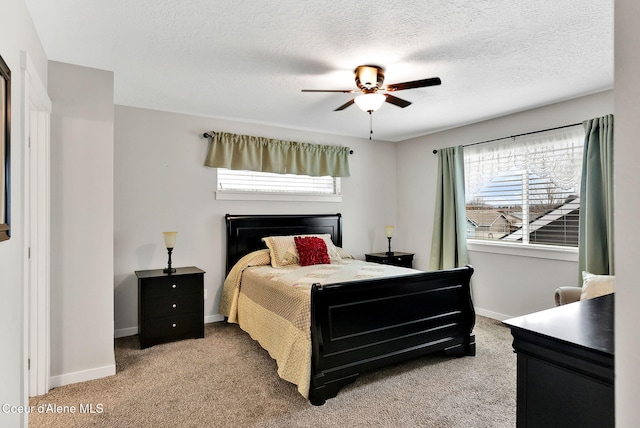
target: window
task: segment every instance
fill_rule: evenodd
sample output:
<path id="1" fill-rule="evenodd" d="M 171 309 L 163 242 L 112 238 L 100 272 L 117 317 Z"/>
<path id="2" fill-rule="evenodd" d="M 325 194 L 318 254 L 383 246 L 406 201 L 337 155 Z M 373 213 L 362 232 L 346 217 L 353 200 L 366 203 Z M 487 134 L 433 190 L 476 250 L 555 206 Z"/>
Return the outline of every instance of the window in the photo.
<path id="1" fill-rule="evenodd" d="M 316 177 L 303 175 L 270 173 L 241 170 L 231 170 L 223 168 L 217 168 L 217 199 L 254 199 L 299 200 L 312 201 L 316 200 L 333 201 L 341 201 L 341 180 L 330 176 Z"/>
<path id="2" fill-rule="evenodd" d="M 467 238 L 473 240 L 507 242 L 525 244 L 540 244 L 573 247 L 578 247 L 579 198 L 584 138 L 584 131 L 581 125 L 504 139 L 493 142 L 469 146 L 464 148 Z"/>

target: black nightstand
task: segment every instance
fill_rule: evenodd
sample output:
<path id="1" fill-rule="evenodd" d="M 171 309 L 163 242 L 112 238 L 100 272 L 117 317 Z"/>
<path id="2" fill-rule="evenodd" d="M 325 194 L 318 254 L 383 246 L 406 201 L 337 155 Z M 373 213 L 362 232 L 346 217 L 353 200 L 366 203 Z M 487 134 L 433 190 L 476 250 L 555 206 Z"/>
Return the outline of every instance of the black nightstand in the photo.
<path id="1" fill-rule="evenodd" d="M 138 305 L 139 337 L 141 348 L 145 348 L 161 343 L 190 338 L 204 338 L 204 271 L 196 267 L 184 267 L 176 269 L 175 273 L 170 274 L 164 273 L 162 269 L 135 271 L 138 281 Z"/>
<path id="2" fill-rule="evenodd" d="M 365 254 L 365 260 L 368 262 L 372 262 L 384 264 L 394 265 L 396 266 L 412 268 L 413 262 L 414 253 L 394 252 L 390 254 L 386 252 L 377 253 Z"/>

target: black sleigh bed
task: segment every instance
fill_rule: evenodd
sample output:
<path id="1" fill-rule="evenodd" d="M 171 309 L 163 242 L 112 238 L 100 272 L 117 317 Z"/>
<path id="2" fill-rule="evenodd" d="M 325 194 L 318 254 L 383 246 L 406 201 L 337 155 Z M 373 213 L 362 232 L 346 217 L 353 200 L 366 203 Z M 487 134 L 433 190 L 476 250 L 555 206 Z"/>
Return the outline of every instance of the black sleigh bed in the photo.
<path id="1" fill-rule="evenodd" d="M 435 352 L 444 352 L 453 356 L 475 356 L 475 338 L 473 331 L 475 316 L 470 290 L 470 281 L 473 271 L 471 266 L 447 270 L 412 273 L 404 276 L 386 277 L 320 285 L 312 284 L 310 292 L 310 318 L 311 355 L 308 397 L 313 405 L 322 405 L 328 399 L 336 396 L 342 387 L 354 381 L 361 373 Z M 256 250 L 267 248 L 261 238 L 268 236 L 319 234 L 329 234 L 336 247 L 342 247 L 342 219 L 340 214 L 325 215 L 226 215 L 227 249 L 227 275 L 242 257 Z"/>

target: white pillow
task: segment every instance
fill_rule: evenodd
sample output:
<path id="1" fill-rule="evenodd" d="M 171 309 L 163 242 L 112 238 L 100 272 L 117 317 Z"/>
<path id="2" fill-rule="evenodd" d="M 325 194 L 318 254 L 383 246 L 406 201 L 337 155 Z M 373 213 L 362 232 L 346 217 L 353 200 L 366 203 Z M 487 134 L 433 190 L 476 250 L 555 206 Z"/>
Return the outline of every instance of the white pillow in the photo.
<path id="1" fill-rule="evenodd" d="M 585 300 L 609 294 L 614 293 L 615 289 L 615 276 L 611 275 L 597 275 L 584 271 L 582 272 L 583 280 L 582 290 L 580 300 Z"/>
<path id="2" fill-rule="evenodd" d="M 290 265 L 299 264 L 299 261 L 294 241 L 293 236 L 271 236 L 262 238 L 262 239 L 270 250 L 271 265 L 275 268 Z"/>
<path id="3" fill-rule="evenodd" d="M 342 259 L 355 259 L 352 255 L 342 248 L 340 247 L 335 246 L 336 253 L 337 253 L 341 260 Z"/>

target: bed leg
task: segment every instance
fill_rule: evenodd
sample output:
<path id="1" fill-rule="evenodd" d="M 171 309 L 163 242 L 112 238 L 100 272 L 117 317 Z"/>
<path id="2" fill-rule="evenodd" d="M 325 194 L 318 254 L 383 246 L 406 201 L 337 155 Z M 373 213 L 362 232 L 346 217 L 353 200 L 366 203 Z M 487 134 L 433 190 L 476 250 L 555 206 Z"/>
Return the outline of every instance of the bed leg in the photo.
<path id="1" fill-rule="evenodd" d="M 445 349 L 444 351 L 446 355 L 458 357 L 469 356 L 476 356 L 476 351 L 475 336 L 472 332 L 467 339 L 462 343 Z"/>
<path id="2" fill-rule="evenodd" d="M 319 389 L 313 389 L 315 388 L 311 387 L 309 393 L 309 400 L 312 405 L 317 406 L 321 406 L 325 404 L 327 398 L 323 387 L 317 388 Z"/>
<path id="3" fill-rule="evenodd" d="M 468 356 L 474 356 L 476 355 L 476 351 L 475 334 L 471 333 L 470 335 L 469 333 L 469 339 L 468 343 L 465 343 L 465 355 Z"/>
<path id="4" fill-rule="evenodd" d="M 326 400 L 324 399 L 315 399 L 311 398 L 310 401 L 310 403 L 314 406 L 321 406 L 325 404 L 326 402 Z"/>
<path id="5" fill-rule="evenodd" d="M 343 377 L 339 377 L 329 381 L 325 381 L 325 376 L 322 374 L 314 376 L 315 386 L 313 380 L 309 393 L 309 400 L 313 406 L 320 406 L 325 404 L 326 400 L 336 397 L 341 388 L 354 382 L 360 374 L 358 373 L 354 373 Z"/>

